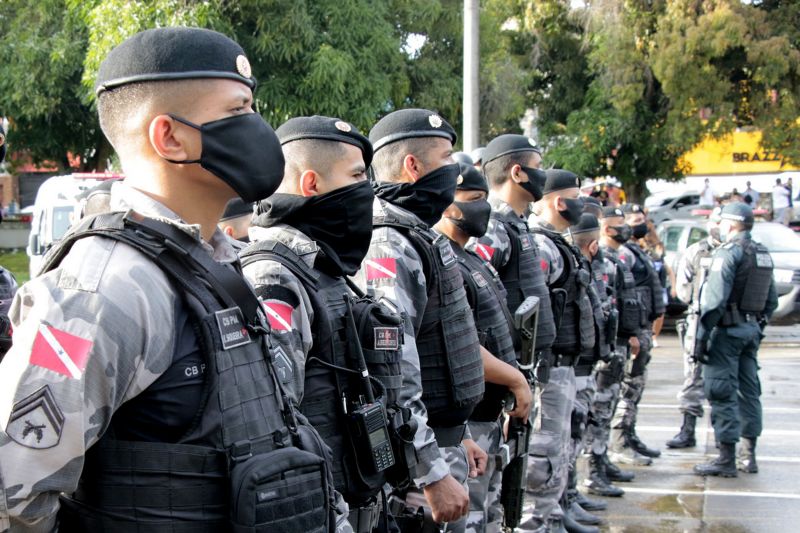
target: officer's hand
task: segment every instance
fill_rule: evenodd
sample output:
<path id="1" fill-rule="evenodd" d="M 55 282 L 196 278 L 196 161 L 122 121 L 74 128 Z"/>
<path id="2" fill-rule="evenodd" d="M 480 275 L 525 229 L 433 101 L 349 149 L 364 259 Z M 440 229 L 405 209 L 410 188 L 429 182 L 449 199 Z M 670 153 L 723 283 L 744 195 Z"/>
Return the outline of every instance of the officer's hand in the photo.
<path id="1" fill-rule="evenodd" d="M 432 511 L 432 518 L 436 523 L 451 522 L 455 521 L 467 514 L 469 510 L 469 499 L 468 494 L 464 487 L 449 474 L 440 480 L 424 487 L 423 490 L 426 500 Z"/>
<path id="2" fill-rule="evenodd" d="M 466 451 L 469 465 L 469 477 L 474 478 L 484 474 L 488 461 L 488 455 L 473 439 L 465 439 L 462 443 Z"/>
<path id="3" fill-rule="evenodd" d="M 707 341 L 704 339 L 696 339 L 692 355 L 692 358 L 697 362 L 704 363 L 707 359 L 706 354 L 708 353 L 707 346 Z"/>
<path id="4" fill-rule="evenodd" d="M 509 389 L 514 396 L 515 400 L 515 408 L 508 413 L 510 417 L 521 419 L 523 422 L 527 422 L 533 400 L 531 389 L 529 384 L 522 373 L 518 371 L 519 377 Z"/>
<path id="5" fill-rule="evenodd" d="M 632 358 L 635 359 L 638 355 L 640 351 L 640 343 L 637 337 L 633 336 L 629 338 L 629 342 L 631 353 Z"/>

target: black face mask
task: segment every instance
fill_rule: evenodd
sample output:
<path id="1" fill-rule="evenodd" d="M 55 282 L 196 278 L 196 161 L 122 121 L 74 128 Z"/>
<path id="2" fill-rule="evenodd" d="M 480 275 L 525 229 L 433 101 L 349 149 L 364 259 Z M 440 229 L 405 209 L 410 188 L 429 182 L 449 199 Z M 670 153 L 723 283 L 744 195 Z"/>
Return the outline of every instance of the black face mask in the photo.
<path id="1" fill-rule="evenodd" d="M 190 164 L 197 163 L 227 184 L 246 202 L 254 202 L 272 195 L 281 183 L 284 169 L 284 158 L 279 140 L 270 125 L 258 113 L 247 113 L 197 125 L 180 117 L 168 114 L 174 119 L 201 132 L 202 153 L 199 159 L 179 161 L 167 160 L 176 164 Z"/>
<path id="2" fill-rule="evenodd" d="M 562 198 L 566 206 L 566 209 L 558 211 L 560 216 L 571 225 L 577 224 L 580 220 L 584 206 L 584 202 L 582 198 L 570 199 Z"/>
<path id="3" fill-rule="evenodd" d="M 372 233 L 373 190 L 368 180 L 316 196 L 307 197 L 278 193 L 259 203 L 253 224 L 268 227 L 281 223 L 290 225 L 316 241 L 323 253 L 318 256 L 315 265 L 321 270 L 333 276 L 352 275 L 356 273 L 369 249 Z"/>
<path id="4" fill-rule="evenodd" d="M 491 206 L 488 201 L 483 199 L 466 202 L 454 202 L 453 204 L 461 210 L 463 218 L 456 218 L 448 217 L 458 228 L 471 237 L 480 238 L 486 233 L 491 213 Z"/>
<path id="5" fill-rule="evenodd" d="M 613 240 L 621 244 L 623 244 L 630 240 L 632 235 L 632 231 L 630 225 L 625 224 L 621 226 L 609 226 L 610 228 L 615 230 L 616 234 L 612 236 Z"/>
<path id="6" fill-rule="evenodd" d="M 432 226 L 441 219 L 442 213 L 453 201 L 457 184 L 457 178 L 460 174 L 460 168 L 457 163 L 441 167 L 425 175 L 415 182 L 411 183 L 388 183 L 378 184 L 375 188 L 375 195 L 393 204 L 408 210 L 417 216 L 428 226 Z"/>
<path id="7" fill-rule="evenodd" d="M 592 261 L 595 262 L 599 262 L 604 260 L 604 254 L 602 250 L 599 245 L 598 245 L 596 253 L 592 256 Z"/>
<path id="8" fill-rule="evenodd" d="M 530 167 L 521 166 L 521 168 L 528 178 L 528 182 L 517 182 L 517 184 L 533 196 L 533 201 L 539 201 L 543 196 L 543 189 L 546 179 L 546 174 L 542 170 Z"/>
<path id="9" fill-rule="evenodd" d="M 639 224 L 632 226 L 632 234 L 634 238 L 639 239 L 644 238 L 648 232 L 648 228 L 646 222 L 644 222 Z"/>

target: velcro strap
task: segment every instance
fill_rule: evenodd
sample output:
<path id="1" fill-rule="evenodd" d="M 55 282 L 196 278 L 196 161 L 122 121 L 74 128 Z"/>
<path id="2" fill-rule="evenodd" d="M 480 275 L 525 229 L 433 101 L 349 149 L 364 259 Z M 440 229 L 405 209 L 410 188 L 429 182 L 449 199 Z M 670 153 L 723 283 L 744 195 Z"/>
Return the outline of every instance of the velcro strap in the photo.
<path id="1" fill-rule="evenodd" d="M 433 428 L 437 443 L 440 448 L 458 446 L 463 440 L 466 430 L 466 424 L 462 424 L 454 427 L 437 427 Z"/>

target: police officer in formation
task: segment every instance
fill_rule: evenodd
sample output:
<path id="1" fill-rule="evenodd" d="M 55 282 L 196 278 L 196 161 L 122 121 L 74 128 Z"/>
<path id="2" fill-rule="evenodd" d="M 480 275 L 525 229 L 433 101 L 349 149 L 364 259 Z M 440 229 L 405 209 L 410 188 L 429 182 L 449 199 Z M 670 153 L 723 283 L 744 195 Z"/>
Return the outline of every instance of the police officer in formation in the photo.
<path id="1" fill-rule="evenodd" d="M 512 318 L 506 307 L 506 293 L 498 274 L 491 265 L 464 248 L 471 237 L 478 238 L 485 234 L 490 218 L 491 206 L 487 200 L 488 188 L 484 177 L 473 165 L 461 163 L 454 202 L 444 211 L 442 219 L 436 224 L 435 229 L 449 238 L 458 259 L 469 303 L 472 310 L 482 347 L 486 388 L 484 398 L 475 408 L 469 419 L 469 427 L 472 437 L 489 456 L 488 463 L 482 475 L 469 480 L 470 511 L 465 529 L 472 533 L 483 533 L 487 531 L 500 531 L 503 527 L 503 508 L 500 501 L 502 471 L 500 467 L 498 454 L 503 440 L 503 412 L 510 393 L 514 407 L 507 414 L 526 423 L 532 406 L 532 392 L 526 376 L 517 369 L 518 352 L 515 347 Z"/>
<path id="2" fill-rule="evenodd" d="M 600 249 L 603 255 L 604 273 L 607 278 L 606 285 L 612 305 L 617 309 L 618 321 L 614 350 L 607 361 L 601 361 L 596 367 L 596 378 L 597 390 L 592 404 L 589 442 L 587 447 L 589 452 L 589 476 L 584 483 L 589 493 L 607 496 L 621 496 L 625 491 L 613 485 L 613 481 L 628 482 L 634 478 L 634 474 L 620 469 L 609 460 L 608 453 L 612 419 L 619 399 L 626 363 L 638 356 L 641 325 L 641 308 L 638 296 L 635 291 L 635 280 L 627 263 L 620 258 L 620 253 L 631 234 L 631 228 L 626 224 L 623 211 L 617 207 L 604 207 L 600 219 Z"/>
<path id="3" fill-rule="evenodd" d="M 190 28 L 164 28 L 140 32 L 113 49 L 100 67 L 96 85 L 99 119 L 104 133 L 116 149 L 127 178 L 111 190 L 111 212 L 83 220 L 46 258 L 42 274 L 22 287 L 10 313 L 14 328 L 13 345 L 0 366 L 5 385 L 0 392 L 0 530 L 27 531 L 223 531 L 238 527 L 254 531 L 275 531 L 302 519 L 304 531 L 331 531 L 343 516 L 329 504 L 335 500 L 326 464 L 328 451 L 285 394 L 271 361 L 276 357 L 265 336 L 268 327 L 256 297 L 240 273 L 236 252 L 216 226 L 228 200 L 237 196 L 249 202 L 270 196 L 282 180 L 283 158 L 275 132 L 252 108 L 254 83 L 246 53 L 231 39 L 212 31 Z M 234 506 L 229 498 L 232 493 L 240 495 Z"/>
<path id="4" fill-rule="evenodd" d="M 651 259 L 636 242 L 648 233 L 645 213 L 638 204 L 625 204 L 621 207 L 625 215 L 625 221 L 631 228 L 631 238 L 619 249 L 619 258 L 629 266 L 634 277 L 635 289 L 642 306 L 641 321 L 641 328 L 638 333 L 638 353 L 632 356 L 627 363 L 619 400 L 612 424 L 611 445 L 612 459 L 625 464 L 650 465 L 653 458 L 660 456 L 660 451 L 647 447 L 636 434 L 635 427 L 639 404 L 646 384 L 648 366 L 652 344 L 652 324 L 665 310 L 662 287 L 657 273 Z"/>
<path id="5" fill-rule="evenodd" d="M 768 250 L 762 245 L 752 240 L 750 232 L 754 222 L 752 209 L 744 203 L 734 202 L 724 206 L 720 214 L 719 237 L 722 244 L 713 254 L 707 279 L 701 290 L 699 324 L 693 356 L 703 364 L 703 381 L 705 395 L 711 406 L 711 421 L 720 451 L 719 456 L 708 463 L 694 466 L 695 474 L 707 476 L 737 477 L 737 470 L 748 473 L 758 473 L 755 451 L 757 439 L 762 431 L 761 389 L 758 374 L 757 354 L 764 328 L 778 305 L 772 272 L 773 264 Z M 735 456 L 736 443 L 740 441 L 739 456 Z"/>
<path id="6" fill-rule="evenodd" d="M 371 242 L 364 263 L 354 280 L 365 292 L 388 301 L 404 318 L 405 337 L 402 356 L 403 400 L 417 417 L 419 427 L 415 440 L 418 463 L 414 476 L 414 485 L 421 490 L 395 491 L 389 505 L 394 515 L 413 515 L 424 503 L 429 507 L 434 521 L 456 530 L 464 527 L 469 506 L 466 478 L 476 476 L 485 467 L 486 455 L 470 437 L 467 420 L 484 394 L 484 374 L 481 349 L 472 311 L 469 307 L 457 258 L 448 238 L 430 229 L 453 201 L 460 169 L 452 156 L 456 135 L 452 127 L 437 113 L 423 109 L 404 109 L 388 114 L 372 128 L 369 135 L 375 154 L 372 162 L 375 196 Z"/>
<path id="7" fill-rule="evenodd" d="M 581 253 L 565 240 L 562 233 L 579 221 L 583 210 L 583 199 L 579 197 L 579 181 L 576 175 L 566 170 L 554 169 L 547 171 L 538 213 L 531 216 L 529 221 L 534 238 L 543 259 L 541 263 L 550 293 L 556 336 L 551 348 L 549 377 L 542 382 L 531 445 L 531 453 L 534 465 L 529 484 L 534 500 L 533 525 L 561 528 L 565 510 L 558 504 L 567 485 L 571 439 L 571 420 L 576 391 L 574 367 L 583 351 L 593 350 L 595 342 L 595 327 L 593 314 L 587 291 L 590 284 L 590 273 L 584 268 Z M 552 467 L 548 468 L 541 463 L 549 463 Z"/>
<path id="8" fill-rule="evenodd" d="M 697 418 L 703 418 L 705 396 L 703 391 L 702 364 L 694 358 L 694 344 L 698 323 L 701 289 L 708 276 L 714 251 L 721 244 L 719 232 L 720 208 L 715 208 L 709 217 L 707 225 L 708 234 L 706 238 L 695 243 L 688 247 L 681 257 L 676 276 L 676 289 L 678 297 L 689 306 L 689 313 L 684 323 L 677 325 L 681 336 L 684 359 L 684 385 L 678 394 L 679 408 L 684 417 L 680 432 L 665 444 L 670 448 L 684 448 L 696 446 L 695 430 Z"/>
<path id="9" fill-rule="evenodd" d="M 389 480 L 397 483 L 400 460 L 395 460 L 389 437 L 391 426 L 382 411 L 399 412 L 397 399 L 402 380 L 400 365 L 403 320 L 396 313 L 367 298 L 356 298 L 345 279 L 357 272 L 370 244 L 373 192 L 365 172 L 372 159 L 372 145 L 353 125 L 336 118 L 317 116 L 292 118 L 277 130 L 287 164 L 279 191 L 258 203 L 250 232 L 252 244 L 240 252 L 246 278 L 252 283 L 267 315 L 279 374 L 294 401 L 332 450 L 333 484 L 349 505 L 349 521 L 356 533 L 368 533 L 383 523 L 380 491 Z M 371 409 L 382 420 L 371 431 L 381 431 L 382 449 L 365 449 L 366 436 L 349 422 L 352 413 Z M 364 368 L 377 381 L 373 383 L 361 375 Z M 407 470 L 398 477 L 409 478 Z"/>

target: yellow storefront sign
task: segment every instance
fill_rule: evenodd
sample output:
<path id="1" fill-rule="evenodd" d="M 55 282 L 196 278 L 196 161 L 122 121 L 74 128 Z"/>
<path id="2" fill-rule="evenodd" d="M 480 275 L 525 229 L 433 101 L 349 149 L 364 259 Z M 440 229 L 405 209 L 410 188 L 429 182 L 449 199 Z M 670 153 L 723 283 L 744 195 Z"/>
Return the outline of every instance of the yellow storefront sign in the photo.
<path id="1" fill-rule="evenodd" d="M 727 175 L 775 173 L 800 170 L 800 167 L 784 161 L 780 153 L 770 151 L 762 148 L 760 143 L 762 135 L 760 131 L 736 131 L 718 140 L 709 138 L 699 144 L 691 151 L 683 156 L 683 161 L 691 166 L 687 176 Z"/>

